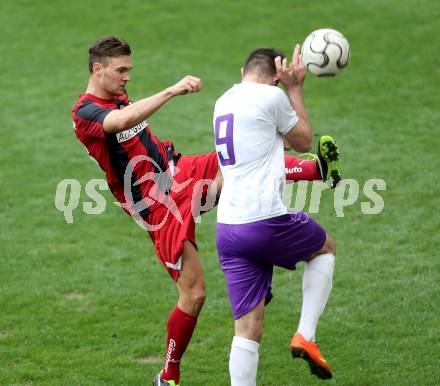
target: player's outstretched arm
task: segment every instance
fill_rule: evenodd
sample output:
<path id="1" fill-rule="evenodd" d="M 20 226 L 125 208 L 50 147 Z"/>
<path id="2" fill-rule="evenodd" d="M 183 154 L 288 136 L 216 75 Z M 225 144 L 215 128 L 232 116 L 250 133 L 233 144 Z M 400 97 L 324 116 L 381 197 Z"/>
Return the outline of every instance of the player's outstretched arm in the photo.
<path id="1" fill-rule="evenodd" d="M 305 68 L 300 58 L 300 50 L 301 46 L 297 44 L 294 49 L 292 57 L 292 61 L 289 65 L 286 57 L 282 60 L 278 56 L 275 60 L 278 78 L 285 88 L 287 92 L 292 106 L 299 118 L 293 130 L 289 130 L 284 137 L 286 141 L 295 151 L 306 152 L 310 150 L 312 146 L 312 127 L 305 107 L 302 89 L 306 74 Z"/>
<path id="2" fill-rule="evenodd" d="M 114 110 L 105 117 L 103 124 L 104 131 L 107 133 L 114 133 L 122 131 L 135 126 L 149 117 L 153 114 L 174 96 L 190 94 L 190 93 L 199 92 L 201 88 L 201 81 L 199 78 L 192 76 L 186 76 L 175 84 L 151 96 L 133 103 L 121 110 Z"/>

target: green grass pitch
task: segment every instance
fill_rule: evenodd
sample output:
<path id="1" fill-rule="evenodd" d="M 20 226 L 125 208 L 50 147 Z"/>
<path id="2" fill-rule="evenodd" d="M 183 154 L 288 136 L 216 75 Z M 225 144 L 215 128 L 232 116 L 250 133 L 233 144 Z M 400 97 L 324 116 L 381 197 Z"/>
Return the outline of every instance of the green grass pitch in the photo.
<path id="1" fill-rule="evenodd" d="M 1 57 L 0 170 L 0 385 L 149 385 L 163 361 L 167 316 L 175 303 L 176 289 L 156 259 L 149 237 L 115 205 L 109 192 L 104 192 L 108 208 L 100 215 L 83 214 L 84 186 L 90 179 L 104 177 L 73 135 L 70 112 L 78 94 L 84 91 L 87 83 L 87 48 L 98 37 L 109 33 L 123 36 L 132 44 L 134 68 L 128 90 L 133 100 L 152 94 L 190 73 L 203 79 L 202 93 L 174 99 L 149 121 L 159 139 L 173 138 L 177 149 L 188 155 L 213 150 L 211 120 L 213 104 L 218 96 L 240 78 L 239 68 L 250 50 L 259 46 L 274 46 L 287 53 L 313 29 L 330 26 L 343 32 L 351 43 L 352 59 L 344 73 L 334 79 L 307 78 L 303 94 L 316 134 L 332 134 L 340 144 L 344 177 L 358 180 L 361 190 L 358 200 L 344 211 L 344 217 L 335 216 L 332 191 L 323 191 L 319 213 L 314 216 L 336 240 L 338 252 L 333 291 L 317 332 L 321 348 L 334 369 L 334 377 L 327 385 L 382 386 L 440 385 L 440 299 L 439 132 L 440 117 L 439 2 L 426 0 L 354 1 L 185 1 L 37 1 L 0 1 Z M 228 354 L 234 326 L 215 248 L 215 211 L 205 216 L 196 231 L 207 281 L 208 297 L 191 344 L 182 362 L 182 386 L 228 386 Z M 292 361 L 288 346 L 298 321 L 301 302 L 302 266 L 295 272 L 275 270 L 274 299 L 266 313 L 265 330 L 260 350 L 259 386 L 318 385 L 302 361 Z M 54 205 L 56 185 L 64 178 L 78 179 L 82 187 L 78 208 L 73 211 L 73 224 L 68 224 Z M 379 192 L 386 204 L 382 213 L 375 215 L 362 214 L 363 186 L 371 177 L 385 180 L 387 190 Z"/>

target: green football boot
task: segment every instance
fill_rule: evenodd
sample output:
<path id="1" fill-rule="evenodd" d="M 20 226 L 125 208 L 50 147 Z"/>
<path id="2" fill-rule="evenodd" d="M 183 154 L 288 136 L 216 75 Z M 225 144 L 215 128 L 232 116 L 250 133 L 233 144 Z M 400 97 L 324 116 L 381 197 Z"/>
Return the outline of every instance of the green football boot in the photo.
<path id="1" fill-rule="evenodd" d="M 339 150 L 335 140 L 329 135 L 326 135 L 321 137 L 318 144 L 317 161 L 321 176 L 322 176 L 323 182 L 328 182 L 331 188 L 335 188 L 342 178 L 339 165 Z"/>
<path id="2" fill-rule="evenodd" d="M 327 183 L 330 188 L 335 188 L 342 178 L 339 166 L 339 150 L 335 140 L 330 136 L 326 135 L 321 137 L 319 141 L 317 154 L 309 153 L 300 154 L 299 157 L 308 160 L 312 160 L 316 161 L 316 166 L 321 176 L 322 181 Z"/>

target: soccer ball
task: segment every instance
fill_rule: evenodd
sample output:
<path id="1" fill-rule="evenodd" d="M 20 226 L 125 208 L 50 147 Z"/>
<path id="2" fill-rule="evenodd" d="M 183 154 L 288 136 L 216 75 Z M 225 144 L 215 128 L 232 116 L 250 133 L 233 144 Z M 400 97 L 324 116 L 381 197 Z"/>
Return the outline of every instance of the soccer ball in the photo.
<path id="1" fill-rule="evenodd" d="M 314 31 L 309 34 L 302 45 L 301 52 L 301 58 L 304 65 L 309 72 L 319 77 L 330 76 L 334 76 L 341 72 L 347 65 L 350 57 L 350 47 L 346 38 L 339 32 L 333 29 L 319 29 Z"/>

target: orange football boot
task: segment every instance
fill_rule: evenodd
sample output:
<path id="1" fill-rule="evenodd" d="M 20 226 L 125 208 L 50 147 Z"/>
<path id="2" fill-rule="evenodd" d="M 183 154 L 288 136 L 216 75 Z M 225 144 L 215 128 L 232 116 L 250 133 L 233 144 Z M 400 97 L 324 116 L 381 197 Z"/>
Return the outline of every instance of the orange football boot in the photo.
<path id="1" fill-rule="evenodd" d="M 310 369 L 312 374 L 316 375 L 319 379 L 328 379 L 332 378 L 332 373 L 331 369 L 329 365 L 321 354 L 316 342 L 308 342 L 301 334 L 297 332 L 293 337 L 290 345 L 293 358 L 302 358 L 308 362 Z"/>

